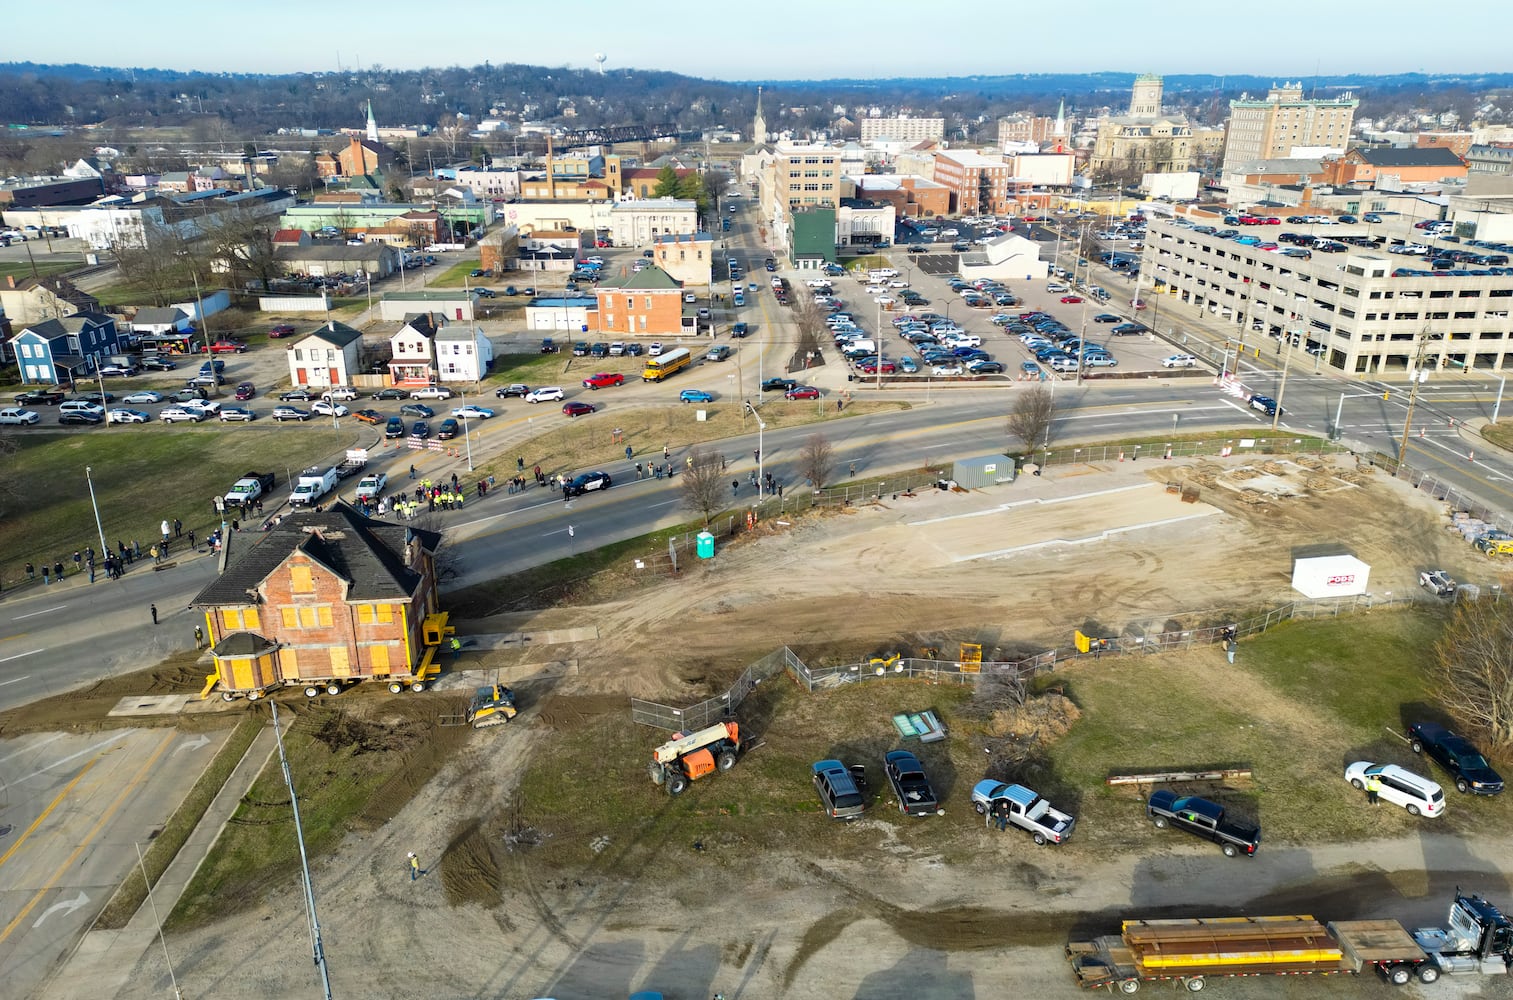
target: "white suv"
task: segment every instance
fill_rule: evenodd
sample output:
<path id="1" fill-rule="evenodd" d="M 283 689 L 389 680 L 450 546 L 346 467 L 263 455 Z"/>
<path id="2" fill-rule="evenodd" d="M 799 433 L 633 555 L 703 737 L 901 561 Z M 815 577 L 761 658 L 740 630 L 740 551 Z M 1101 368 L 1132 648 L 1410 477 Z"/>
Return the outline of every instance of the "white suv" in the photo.
<path id="1" fill-rule="evenodd" d="M 560 387 L 541 387 L 527 393 L 523 398 L 529 403 L 537 403 L 547 401 L 556 401 L 564 399 L 564 390 Z"/>
<path id="2" fill-rule="evenodd" d="M 1198 359 L 1192 355 L 1186 354 L 1174 354 L 1163 359 L 1161 363 L 1164 368 L 1186 368 L 1198 366 Z"/>

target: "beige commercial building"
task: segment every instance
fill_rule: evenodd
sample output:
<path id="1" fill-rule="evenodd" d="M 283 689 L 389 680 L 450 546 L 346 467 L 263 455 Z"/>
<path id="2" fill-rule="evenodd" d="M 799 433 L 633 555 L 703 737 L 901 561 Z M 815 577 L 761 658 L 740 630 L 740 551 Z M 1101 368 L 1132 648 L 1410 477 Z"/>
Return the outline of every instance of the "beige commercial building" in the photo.
<path id="1" fill-rule="evenodd" d="M 1163 79 L 1158 75 L 1142 74 L 1133 83 L 1128 115 L 1106 117 L 1097 124 L 1097 136 L 1088 167 L 1094 180 L 1123 184 L 1137 184 L 1147 173 L 1183 173 L 1190 169 L 1192 150 L 1192 129 L 1185 116 L 1179 113 L 1167 114 L 1162 111 Z"/>
<path id="2" fill-rule="evenodd" d="M 1155 326 L 1160 332 L 1181 332 L 1183 317 L 1204 314 L 1230 320 L 1249 338 L 1272 337 L 1280 354 L 1284 334 L 1302 333 L 1302 340 L 1324 348 L 1320 361 L 1334 372 L 1367 376 L 1413 370 L 1421 349 L 1423 369 L 1513 370 L 1513 317 L 1513 274 L 1496 274 L 1486 267 L 1463 265 L 1465 274 L 1432 273 L 1423 258 L 1354 247 L 1339 253 L 1312 252 L 1311 259 L 1295 258 L 1202 233 L 1170 221 L 1153 221 L 1148 227 L 1139 281 L 1154 284 Z"/>
<path id="3" fill-rule="evenodd" d="M 1354 113 L 1359 102 L 1348 93 L 1333 99 L 1309 99 L 1304 97 L 1302 83 L 1287 83 L 1270 89 L 1264 100 L 1245 96 L 1231 101 L 1223 167 L 1226 172 L 1236 170 L 1253 161 L 1290 157 L 1294 149 L 1312 147 L 1344 149 L 1348 146 Z"/>

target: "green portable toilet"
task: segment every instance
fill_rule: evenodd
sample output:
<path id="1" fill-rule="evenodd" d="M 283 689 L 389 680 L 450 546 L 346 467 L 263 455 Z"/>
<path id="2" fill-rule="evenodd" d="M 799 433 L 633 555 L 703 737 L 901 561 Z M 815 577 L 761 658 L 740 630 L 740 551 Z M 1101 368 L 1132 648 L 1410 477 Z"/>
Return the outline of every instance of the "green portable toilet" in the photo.
<path id="1" fill-rule="evenodd" d="M 708 559 L 713 557 L 715 553 L 715 539 L 711 532 L 703 531 L 696 536 L 696 553 L 699 558 L 704 559 Z"/>

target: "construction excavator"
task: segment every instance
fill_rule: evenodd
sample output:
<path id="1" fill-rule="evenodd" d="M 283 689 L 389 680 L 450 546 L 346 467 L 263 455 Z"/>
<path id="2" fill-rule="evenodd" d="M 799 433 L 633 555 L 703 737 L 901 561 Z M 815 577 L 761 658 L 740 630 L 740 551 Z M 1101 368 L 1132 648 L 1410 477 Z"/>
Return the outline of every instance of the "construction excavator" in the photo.
<path id="1" fill-rule="evenodd" d="M 515 697 L 511 689 L 504 685 L 496 683 L 488 686 L 477 688 L 466 713 L 466 722 L 475 729 L 479 729 L 506 724 L 515 718 L 518 713 Z"/>

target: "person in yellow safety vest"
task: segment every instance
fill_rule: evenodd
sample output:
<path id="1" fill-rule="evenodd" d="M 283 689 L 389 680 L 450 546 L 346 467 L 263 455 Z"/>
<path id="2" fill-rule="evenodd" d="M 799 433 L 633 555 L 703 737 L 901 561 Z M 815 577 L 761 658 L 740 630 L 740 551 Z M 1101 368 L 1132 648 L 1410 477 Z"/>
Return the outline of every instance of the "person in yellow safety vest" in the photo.
<path id="1" fill-rule="evenodd" d="M 453 661 L 457 661 L 460 657 L 462 645 L 459 639 L 454 635 L 450 640 L 450 645 Z"/>
<path id="2" fill-rule="evenodd" d="M 1365 788 L 1369 805 L 1379 805 L 1379 793 L 1381 786 L 1380 778 L 1374 774 L 1367 774 Z"/>

